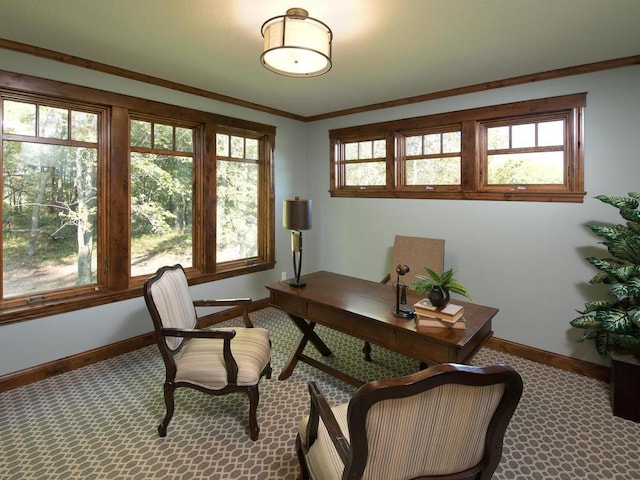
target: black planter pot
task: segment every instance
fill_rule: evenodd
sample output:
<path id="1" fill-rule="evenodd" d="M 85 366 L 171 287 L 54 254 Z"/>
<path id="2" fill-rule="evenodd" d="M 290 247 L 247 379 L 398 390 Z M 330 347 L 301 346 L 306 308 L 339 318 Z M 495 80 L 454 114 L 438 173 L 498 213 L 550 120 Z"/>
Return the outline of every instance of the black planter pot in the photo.
<path id="1" fill-rule="evenodd" d="M 640 363 L 633 356 L 629 355 L 625 356 L 612 354 L 610 357 L 611 361 L 611 399 L 613 415 L 640 423 Z"/>
<path id="2" fill-rule="evenodd" d="M 446 292 L 439 288 L 434 288 L 436 289 L 431 290 L 428 296 L 428 298 L 432 305 L 437 308 L 442 308 L 447 305 L 450 299 L 450 295 L 448 291 Z"/>

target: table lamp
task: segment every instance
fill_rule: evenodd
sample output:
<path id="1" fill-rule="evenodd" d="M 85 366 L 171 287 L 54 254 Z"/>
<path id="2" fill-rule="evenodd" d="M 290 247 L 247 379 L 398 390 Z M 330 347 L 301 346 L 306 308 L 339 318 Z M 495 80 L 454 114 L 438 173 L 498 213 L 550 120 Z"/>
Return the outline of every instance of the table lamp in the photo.
<path id="1" fill-rule="evenodd" d="M 285 199 L 283 205 L 283 227 L 291 231 L 291 242 L 294 273 L 294 278 L 289 279 L 289 285 L 296 287 L 302 287 L 306 285 L 305 281 L 300 279 L 302 259 L 302 230 L 307 230 L 311 229 L 311 218 L 312 204 L 311 200 L 303 199 L 297 196 L 293 199 Z"/>

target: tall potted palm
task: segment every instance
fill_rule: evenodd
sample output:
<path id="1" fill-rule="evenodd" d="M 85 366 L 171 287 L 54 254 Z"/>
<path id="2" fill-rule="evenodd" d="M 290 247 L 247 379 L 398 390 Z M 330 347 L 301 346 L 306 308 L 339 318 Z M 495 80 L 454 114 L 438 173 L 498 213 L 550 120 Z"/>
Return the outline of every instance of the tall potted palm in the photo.
<path id="1" fill-rule="evenodd" d="M 588 257 L 587 261 L 597 269 L 598 273 L 590 280 L 590 284 L 606 284 L 609 291 L 609 298 L 586 302 L 580 316 L 571 321 L 571 326 L 585 330 L 579 342 L 593 341 L 598 353 L 604 358 L 610 358 L 611 372 L 612 404 L 615 415 L 640 422 L 640 349 L 640 192 L 635 192 L 626 197 L 616 197 L 600 195 L 597 199 L 618 209 L 620 216 L 627 222 L 613 225 L 593 224 L 587 225 L 595 234 L 605 240 L 600 243 L 606 247 L 610 256 L 606 257 Z"/>

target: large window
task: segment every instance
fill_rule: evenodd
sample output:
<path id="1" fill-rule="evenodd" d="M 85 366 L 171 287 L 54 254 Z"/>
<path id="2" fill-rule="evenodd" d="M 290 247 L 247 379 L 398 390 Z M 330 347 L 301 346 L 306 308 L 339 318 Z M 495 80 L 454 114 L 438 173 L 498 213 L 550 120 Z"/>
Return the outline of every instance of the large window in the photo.
<path id="1" fill-rule="evenodd" d="M 93 285 L 97 282 L 97 243 L 98 239 L 97 206 L 99 191 L 97 176 L 100 146 L 98 132 L 104 113 L 95 109 L 16 97 L 2 96 L 2 142 L 3 212 L 2 247 L 2 298 L 6 300 L 22 297 L 31 302 L 39 300 L 39 293 L 46 292 L 59 296 L 64 289 Z"/>
<path id="2" fill-rule="evenodd" d="M 331 149 L 331 195 L 353 197 L 393 197 L 581 202 L 584 196 L 582 119 L 586 96 L 581 94 L 536 100 L 341 129 L 330 131 Z"/>
<path id="3" fill-rule="evenodd" d="M 260 197 L 259 192 L 262 158 L 260 140 L 240 134 L 216 133 L 216 153 L 217 183 L 216 188 L 218 195 L 216 216 L 217 220 L 216 253 L 217 263 L 232 263 L 239 260 L 246 261 L 259 256 L 259 211 Z"/>
<path id="4" fill-rule="evenodd" d="M 2 185 L 2 277 L 0 304 L 0 322 L 38 317 L 140 296 L 142 283 L 161 266 L 178 263 L 185 267 L 190 283 L 200 283 L 271 268 L 275 265 L 272 161 L 275 127 L 131 97 L 7 73 L 0 73 L 0 84 L 21 85 L 21 91 L 0 89 Z M 57 94 L 64 91 L 66 99 Z"/>
<path id="5" fill-rule="evenodd" d="M 130 256 L 132 276 L 151 275 L 161 266 L 179 263 L 186 268 L 193 267 L 193 234 L 194 132 L 195 128 L 169 124 L 164 121 L 154 121 L 134 118 L 131 121 L 130 135 L 131 207 L 131 251 Z"/>

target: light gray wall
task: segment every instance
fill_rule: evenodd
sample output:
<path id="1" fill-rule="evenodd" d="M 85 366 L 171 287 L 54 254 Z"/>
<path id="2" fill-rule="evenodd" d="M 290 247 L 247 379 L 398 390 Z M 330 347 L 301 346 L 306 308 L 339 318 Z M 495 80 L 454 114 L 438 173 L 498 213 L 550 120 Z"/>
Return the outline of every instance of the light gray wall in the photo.
<path id="1" fill-rule="evenodd" d="M 476 302 L 501 308 L 494 322 L 495 336 L 553 352 L 601 363 L 591 345 L 578 345 L 574 341 L 578 334 L 567 324 L 588 297 L 583 284 L 595 273 L 583 258 L 597 240 L 583 225 L 590 221 L 618 221 L 614 210 L 593 199 L 599 193 L 619 195 L 639 189 L 640 113 L 640 66 L 526 85 L 307 124 L 37 58 L 0 50 L 1 69 L 137 96 L 277 126 L 275 168 L 276 198 L 276 257 L 279 263 L 273 270 L 192 287 L 193 297 L 245 295 L 258 299 L 268 296 L 263 284 L 280 279 L 281 271 L 291 272 L 289 233 L 281 228 L 281 200 L 297 195 L 313 199 L 313 229 L 305 233 L 304 272 L 324 269 L 375 280 L 381 279 L 388 267 L 394 234 L 437 237 L 446 239 L 445 267 L 454 267 Z M 328 129 L 577 92 L 587 92 L 585 169 L 587 196 L 583 204 L 425 200 L 337 199 L 329 196 L 329 154 Z M 23 369 L 113 343 L 151 330 L 151 321 L 140 298 L 79 311 L 0 326 L 0 375 Z"/>
<path id="2" fill-rule="evenodd" d="M 597 238 L 583 225 L 592 221 L 618 222 L 617 211 L 593 198 L 597 194 L 620 195 L 640 190 L 640 66 L 525 85 L 318 122 L 310 126 L 309 137 L 308 192 L 314 203 L 314 229 L 308 236 L 306 254 L 312 254 L 321 268 L 377 281 L 388 271 L 394 234 L 445 238 L 445 268 L 453 267 L 477 303 L 498 307 L 500 311 L 494 321 L 495 336 L 541 349 L 603 364 L 591 344 L 575 344 L 580 331 L 570 328 L 569 321 L 599 287 L 584 285 L 596 271 L 583 259 L 596 248 Z M 328 130 L 341 127 L 580 92 L 588 92 L 585 114 L 585 200 L 579 204 L 483 201 L 400 199 L 350 199 L 329 197 L 329 149 Z"/>

